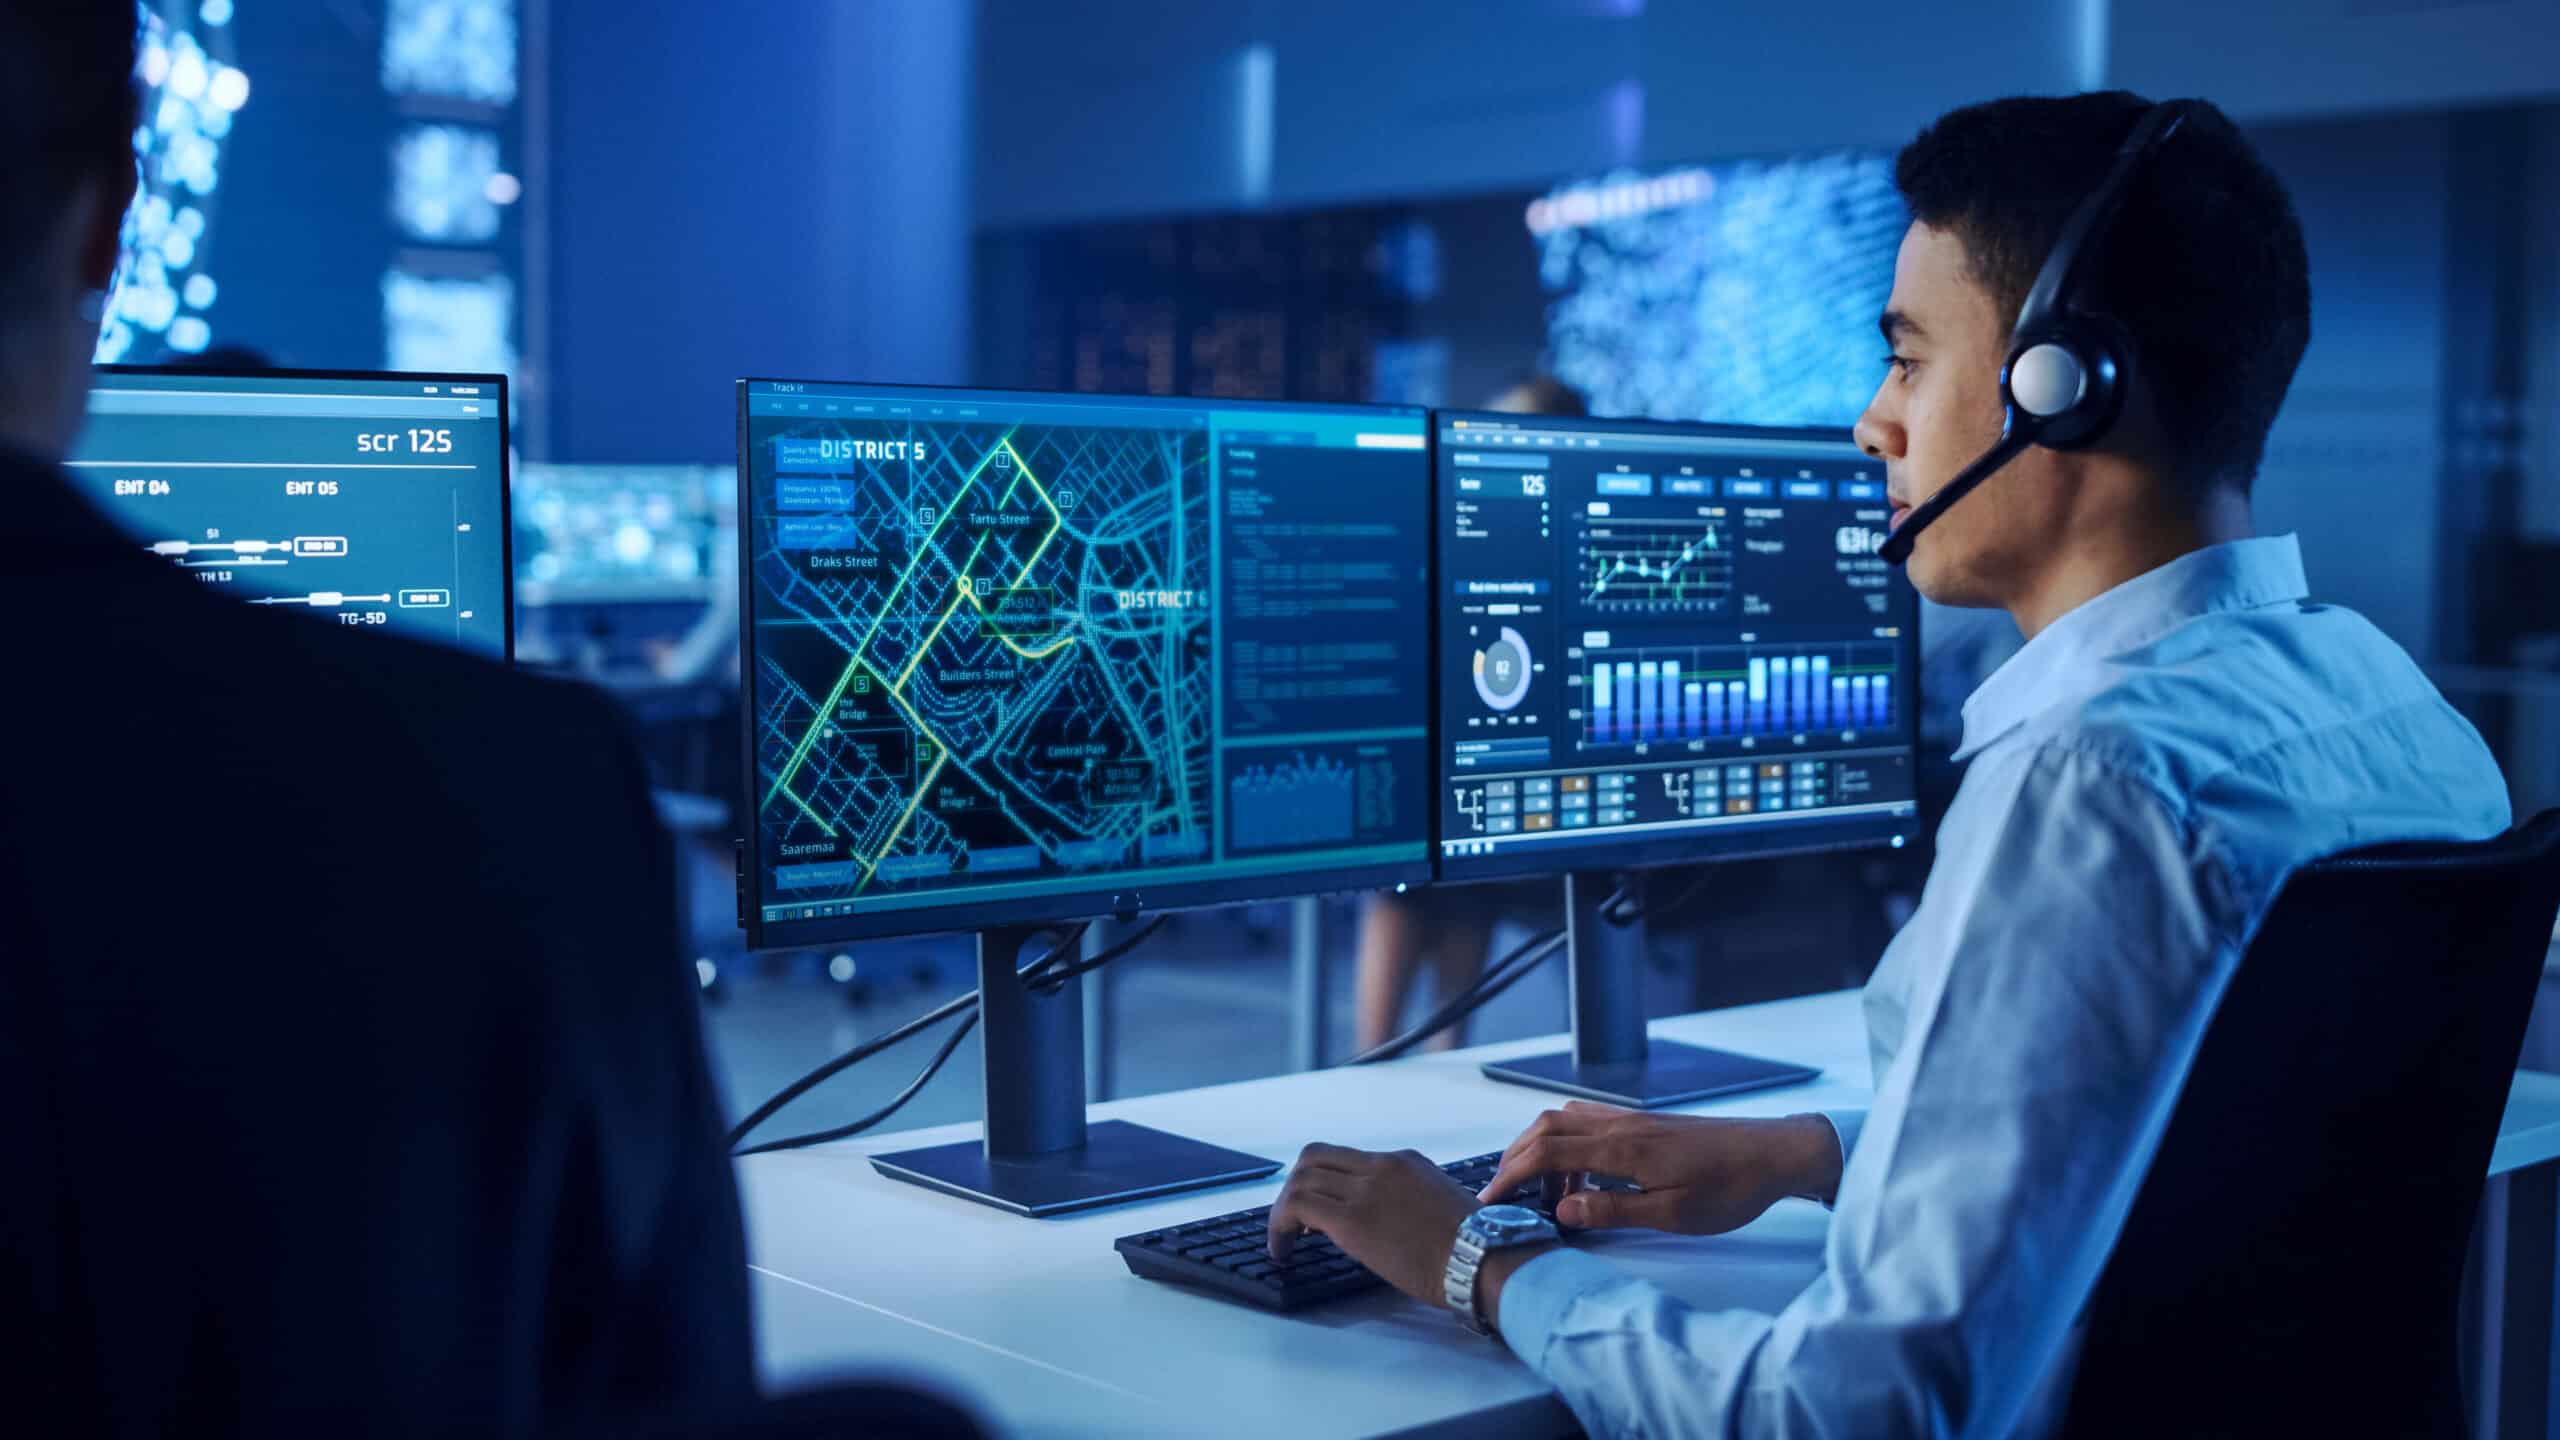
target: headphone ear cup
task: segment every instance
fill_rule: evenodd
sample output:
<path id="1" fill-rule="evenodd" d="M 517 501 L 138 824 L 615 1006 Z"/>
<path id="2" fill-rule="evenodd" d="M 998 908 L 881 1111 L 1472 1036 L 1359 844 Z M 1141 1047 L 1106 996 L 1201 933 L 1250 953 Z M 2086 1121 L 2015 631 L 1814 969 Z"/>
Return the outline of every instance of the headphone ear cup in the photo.
<path id="1" fill-rule="evenodd" d="M 2007 373 L 2008 399 L 2034 427 L 2033 441 L 2047 448 L 2066 451 L 2089 448 L 2103 440 L 2121 414 L 2130 370 L 2131 338 L 2119 325 L 2099 317 L 2075 314 L 2016 346 Z"/>
<path id="2" fill-rule="evenodd" d="M 2086 393 L 2086 364 L 2066 340 L 2049 337 L 2020 346 L 2006 368 L 2011 400 L 2020 411 L 2037 422 L 2046 422 L 2068 413 Z"/>

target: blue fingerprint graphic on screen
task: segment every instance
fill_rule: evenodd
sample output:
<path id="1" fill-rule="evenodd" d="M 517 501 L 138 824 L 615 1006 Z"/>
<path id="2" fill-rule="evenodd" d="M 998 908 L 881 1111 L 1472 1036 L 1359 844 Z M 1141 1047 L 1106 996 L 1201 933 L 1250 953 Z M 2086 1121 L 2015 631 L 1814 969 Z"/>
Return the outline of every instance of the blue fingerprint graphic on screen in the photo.
<path id="1" fill-rule="evenodd" d="M 1595 414 L 1846 427 L 1861 412 L 1880 378 L 1875 320 L 1890 292 L 1894 257 L 1907 220 L 1884 151 L 1844 151 L 1643 174 L 1628 171 L 1562 187 L 1530 204 L 1527 223 L 1538 244 L 1542 283 L 1550 295 L 1545 366 L 1586 395 Z"/>

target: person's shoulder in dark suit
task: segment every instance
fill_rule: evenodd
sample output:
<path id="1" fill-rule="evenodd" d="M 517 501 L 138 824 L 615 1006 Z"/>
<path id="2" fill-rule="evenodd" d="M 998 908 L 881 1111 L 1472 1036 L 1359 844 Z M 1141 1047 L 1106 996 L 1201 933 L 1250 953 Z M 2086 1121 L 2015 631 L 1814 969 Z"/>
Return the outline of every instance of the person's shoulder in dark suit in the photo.
<path id="1" fill-rule="evenodd" d="M 11 1068 L 13 1151 L 34 1158 L 1 1190 L 48 1345 L 20 1356 L 24 1379 L 114 1430 L 281 1430 L 333 1415 L 368 1429 L 511 1429 L 730 1402 L 752 1390 L 743 1245 L 688 975 L 679 956 L 671 859 L 634 744 L 602 696 L 430 646 L 229 601 L 146 555 L 80 502 L 51 468 L 0 458 L 0 599 L 16 619 L 0 723 L 11 780 L 0 788 L 0 1067 Z"/>

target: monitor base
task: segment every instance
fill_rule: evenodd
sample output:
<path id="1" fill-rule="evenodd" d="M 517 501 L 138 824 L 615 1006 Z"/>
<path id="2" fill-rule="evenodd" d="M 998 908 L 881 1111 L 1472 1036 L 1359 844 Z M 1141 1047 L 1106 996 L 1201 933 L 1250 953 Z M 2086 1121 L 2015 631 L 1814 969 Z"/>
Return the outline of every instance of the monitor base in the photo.
<path id="1" fill-rule="evenodd" d="M 1197 1189 L 1264 1178 L 1279 1171 L 1280 1163 L 1123 1121 L 1088 1123 L 1082 1144 L 1065 1150 L 1003 1158 L 992 1157 L 983 1141 L 969 1141 L 872 1156 L 879 1173 L 1028 1217 L 1044 1217 Z"/>
<path id="2" fill-rule="evenodd" d="M 1817 1068 L 1657 1040 L 1650 1042 L 1642 1058 L 1622 1062 L 1583 1064 L 1570 1051 L 1482 1064 L 1482 1073 L 1491 1079 L 1564 1093 L 1575 1097 L 1639 1109 L 1654 1109 L 1810 1080 L 1820 1073 Z"/>

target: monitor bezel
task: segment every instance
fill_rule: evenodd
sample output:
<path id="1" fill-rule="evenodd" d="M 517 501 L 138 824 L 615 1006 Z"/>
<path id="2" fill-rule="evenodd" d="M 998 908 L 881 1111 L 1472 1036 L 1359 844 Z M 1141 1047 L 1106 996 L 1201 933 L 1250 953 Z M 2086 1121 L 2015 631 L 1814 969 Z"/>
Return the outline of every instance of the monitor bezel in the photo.
<path id="1" fill-rule="evenodd" d="M 1151 886 L 1142 872 L 1115 876 L 1092 889 L 1004 900 L 973 898 L 963 890 L 947 901 L 810 919 L 766 920 L 763 915 L 761 827 L 750 808 L 736 838 L 738 914 L 748 951 L 779 949 L 861 940 L 978 932 L 1001 926 L 1052 925 L 1355 891 L 1417 887 L 1430 883 L 1437 844 L 1437 821 L 1428 821 L 1419 855 L 1408 861 Z M 1370 413 L 1420 419 L 1425 434 L 1419 520 L 1429 527 L 1436 517 L 1432 410 L 1424 406 L 1076 392 L 984 386 L 941 386 L 798 377 L 749 376 L 736 381 L 741 719 L 738 734 L 745 800 L 752 806 L 757 772 L 754 683 L 753 469 L 749 436 L 750 396 L 757 385 L 795 384 L 923 396 L 977 395 L 1166 407 Z M 1426 705 L 1437 706 L 1437 687 L 1426 687 Z M 1425 611 L 1436 634 L 1436 599 Z"/>
<path id="2" fill-rule="evenodd" d="M 1618 841 L 1567 839 L 1520 845 L 1482 857 L 1450 857 L 1445 801 L 1452 776 L 1437 687 L 1455 659 L 1443 651 L 1445 584 L 1435 579 L 1433 599 L 1434 699 L 1432 884 L 1452 887 L 1588 872 L 1636 871 L 1831 852 L 1903 847 L 1916 839 L 1922 822 L 1918 799 L 1921 666 L 1918 593 L 1911 589 L 1909 739 L 1899 746 L 1874 746 L 1902 751 L 1916 790 L 1908 813 L 1765 821 L 1739 830 L 1654 833 Z M 1840 428 L 1592 416 L 1547 416 L 1474 409 L 1435 409 L 1431 422 L 1433 568 L 1440 575 L 1443 510 L 1442 432 L 1455 420 L 1516 429 L 1595 430 L 1653 430 L 1708 439 L 1802 441 L 1856 445 L 1851 432 Z"/>
<path id="3" fill-rule="evenodd" d="M 502 662 L 512 667 L 516 660 L 516 581 L 514 572 L 512 502 L 513 470 L 511 396 L 508 377 L 499 373 L 362 370 L 332 368 L 152 365 L 118 362 L 91 366 L 92 375 L 172 376 L 213 380 L 340 380 L 468 384 L 495 386 L 499 432 L 499 522 L 504 620 Z M 481 653 L 448 646 L 466 655 Z"/>

